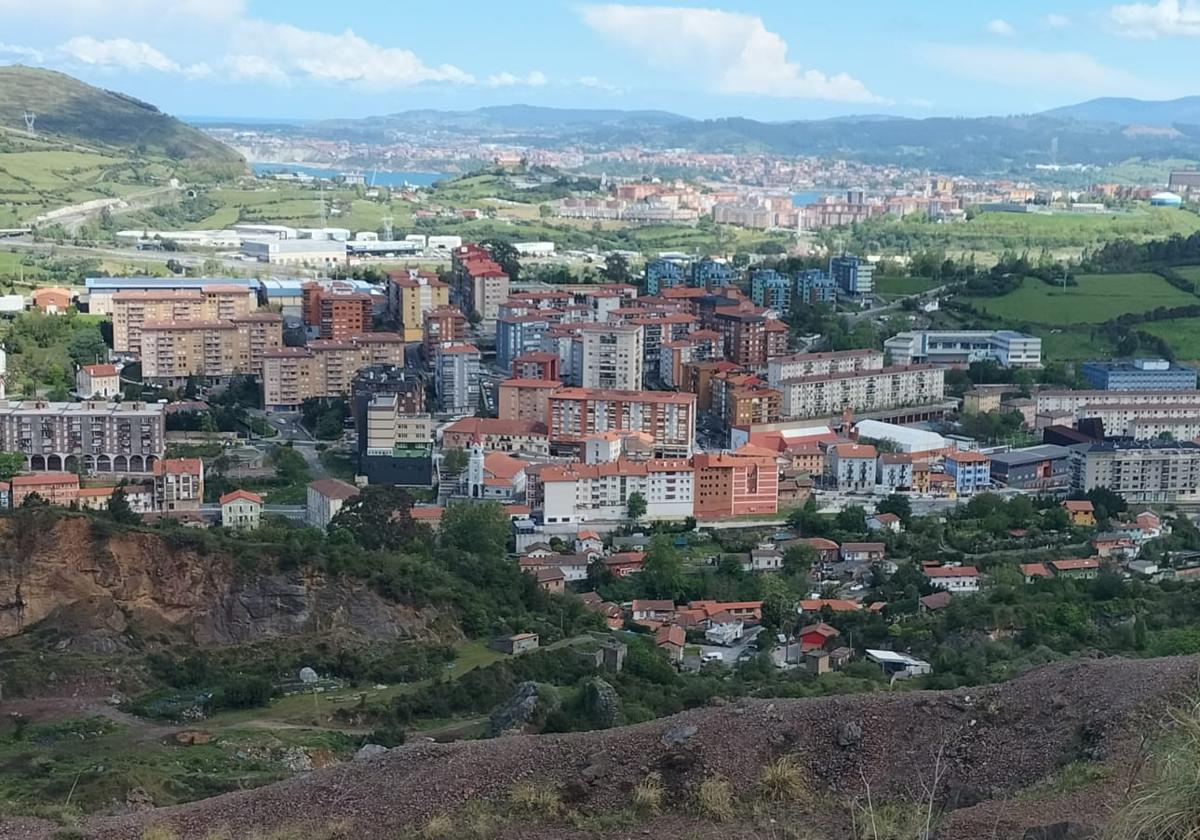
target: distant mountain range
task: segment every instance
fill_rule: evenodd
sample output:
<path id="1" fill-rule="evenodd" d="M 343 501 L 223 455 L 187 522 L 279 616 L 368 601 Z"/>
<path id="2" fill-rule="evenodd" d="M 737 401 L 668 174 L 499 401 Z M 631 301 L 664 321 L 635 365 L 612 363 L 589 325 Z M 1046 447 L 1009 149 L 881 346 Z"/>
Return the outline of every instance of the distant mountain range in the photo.
<path id="1" fill-rule="evenodd" d="M 1017 172 L 1032 165 L 1063 163 L 1107 165 L 1133 159 L 1200 158 L 1200 119 L 1184 119 L 1200 106 L 1200 98 L 1169 103 L 1143 103 L 1136 100 L 1100 100 L 1040 114 L 976 118 L 908 118 L 879 115 L 865 115 L 810 121 L 766 122 L 743 118 L 695 119 L 668 112 L 545 108 L 525 105 L 487 107 L 469 111 L 416 110 L 362 119 L 318 121 L 286 129 L 300 134 L 381 143 L 400 136 L 441 134 L 549 148 L 571 144 L 595 148 L 634 145 L 656 148 L 683 148 L 701 152 L 756 152 L 795 155 L 834 156 L 880 164 L 889 163 L 967 173 Z"/>

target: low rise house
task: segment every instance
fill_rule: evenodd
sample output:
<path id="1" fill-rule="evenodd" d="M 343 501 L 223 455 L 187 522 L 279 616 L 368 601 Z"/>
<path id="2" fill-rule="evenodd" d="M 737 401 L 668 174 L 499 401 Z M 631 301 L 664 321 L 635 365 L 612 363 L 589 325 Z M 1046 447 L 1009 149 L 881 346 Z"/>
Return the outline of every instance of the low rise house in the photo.
<path id="1" fill-rule="evenodd" d="M 727 646 L 741 640 L 744 634 L 744 621 L 740 618 L 736 617 L 731 613 L 724 610 L 709 617 L 709 625 L 705 633 L 706 640 L 713 644 Z"/>
<path id="2" fill-rule="evenodd" d="M 642 572 L 645 556 L 645 552 L 624 552 L 611 555 L 602 559 L 603 566 L 615 577 L 621 578 Z"/>
<path id="3" fill-rule="evenodd" d="M 1027 564 L 1021 564 L 1019 568 L 1027 584 L 1038 580 L 1051 578 L 1052 574 L 1044 563 L 1031 563 Z"/>
<path id="4" fill-rule="evenodd" d="M 47 504 L 66 507 L 77 499 L 80 487 L 78 474 L 70 473 L 35 473 L 13 476 L 8 483 L 8 506 L 14 509 L 22 506 L 27 498 L 35 495 Z"/>
<path id="5" fill-rule="evenodd" d="M 565 574 L 560 568 L 544 568 L 536 571 L 536 578 L 539 588 L 550 593 L 559 594 L 563 593 L 565 589 Z"/>
<path id="6" fill-rule="evenodd" d="M 919 612 L 936 612 L 946 608 L 950 603 L 952 596 L 950 592 L 945 590 L 940 591 L 924 596 L 919 599 Z"/>
<path id="7" fill-rule="evenodd" d="M 518 655 L 535 650 L 539 647 L 539 636 L 535 633 L 522 633 L 494 639 L 490 646 L 495 650 L 510 655 Z"/>
<path id="8" fill-rule="evenodd" d="M 801 653 L 807 653 L 816 650 L 822 650 L 828 648 L 835 639 L 840 635 L 838 630 L 823 622 L 817 622 L 801 629 L 797 635 L 801 648 Z"/>
<path id="9" fill-rule="evenodd" d="M 198 511 L 203 503 L 204 493 L 204 463 L 198 458 L 180 458 L 155 461 L 152 467 L 155 509 L 163 512 L 186 511 Z"/>
<path id="10" fill-rule="evenodd" d="M 736 602 L 724 602 L 711 600 L 689 602 L 688 610 L 702 612 L 710 620 L 719 613 L 726 612 L 746 623 L 758 623 L 761 619 L 762 601 Z"/>
<path id="11" fill-rule="evenodd" d="M 912 488 L 914 483 L 914 467 L 915 457 L 912 453 L 902 452 L 886 452 L 879 455 L 877 463 L 877 472 L 876 479 L 880 489 L 890 492 L 900 489 Z"/>
<path id="12" fill-rule="evenodd" d="M 823 567 L 829 567 L 838 562 L 840 555 L 840 546 L 834 541 L 818 537 L 811 537 L 787 541 L 781 544 L 785 551 L 794 545 L 804 545 L 810 547 L 815 552 L 814 566 Z"/>
<path id="13" fill-rule="evenodd" d="M 566 583 L 571 583 L 586 580 L 588 575 L 588 569 L 591 558 L 585 555 L 566 555 L 550 554 L 552 555 L 532 556 L 526 555 L 519 560 L 519 566 L 522 571 L 535 574 L 545 569 L 556 569 L 562 573 Z"/>
<path id="14" fill-rule="evenodd" d="M 1096 522 L 1093 502 L 1085 500 L 1066 500 L 1062 504 L 1072 525 L 1083 527 L 1094 527 Z"/>
<path id="15" fill-rule="evenodd" d="M 933 668 L 929 663 L 906 654 L 891 651 L 867 649 L 865 653 L 868 660 L 880 666 L 885 674 L 894 679 L 907 679 L 933 673 Z"/>
<path id="16" fill-rule="evenodd" d="M 358 487 L 342 480 L 331 478 L 325 478 L 312 481 L 307 488 L 305 521 L 310 526 L 322 529 L 326 529 L 345 503 L 357 497 L 360 492 Z"/>
<path id="17" fill-rule="evenodd" d="M 1092 548 L 1099 557 L 1107 558 L 1112 557 L 1129 558 L 1136 557 L 1138 549 L 1131 537 L 1116 533 L 1103 533 L 1093 537 L 1091 541 Z"/>
<path id="18" fill-rule="evenodd" d="M 862 609 L 862 605 L 855 601 L 843 599 L 821 599 L 802 599 L 798 605 L 801 613 L 810 614 L 818 614 L 826 608 L 835 613 L 850 612 L 856 612 Z"/>
<path id="19" fill-rule="evenodd" d="M 925 575 L 932 585 L 942 588 L 953 593 L 971 593 L 978 592 L 980 587 L 980 574 L 977 568 L 972 566 L 928 566 L 923 569 Z"/>
<path id="20" fill-rule="evenodd" d="M 640 600 L 636 599 L 631 602 L 630 617 L 633 622 L 654 622 L 663 623 L 671 621 L 675 617 L 676 609 L 674 602 L 669 600 Z"/>
<path id="21" fill-rule="evenodd" d="M 1068 559 L 1053 561 L 1049 563 L 1051 571 L 1055 577 L 1060 577 L 1078 579 L 1093 579 L 1098 576 L 1101 566 L 1100 558 L 1085 558 L 1081 559 Z"/>
<path id="22" fill-rule="evenodd" d="M 686 634 L 685 629 L 677 625 L 666 625 L 657 630 L 655 636 L 655 645 L 666 653 L 670 661 L 677 663 L 682 661 L 686 644 Z"/>
<path id="23" fill-rule="evenodd" d="M 221 496 L 219 500 L 221 511 L 221 522 L 224 527 L 234 529 L 254 530 L 259 527 L 264 504 L 261 496 L 246 490 L 238 489 Z"/>
<path id="24" fill-rule="evenodd" d="M 876 542 L 852 543 L 841 544 L 840 551 L 840 558 L 843 563 L 858 565 L 875 563 L 884 560 L 886 549 L 885 544 Z"/>
<path id="25" fill-rule="evenodd" d="M 864 444 L 844 443 L 830 446 L 826 454 L 826 473 L 831 483 L 839 490 L 846 492 L 860 492 L 872 490 L 876 483 L 876 462 L 878 455 L 875 446 Z"/>
<path id="26" fill-rule="evenodd" d="M 76 375 L 76 392 L 80 399 L 86 400 L 99 399 L 112 399 L 120 395 L 121 391 L 120 385 L 119 372 L 115 365 L 109 364 L 93 364 L 81 366 Z"/>
<path id="27" fill-rule="evenodd" d="M 900 533 L 903 529 L 903 525 L 899 516 L 894 513 L 887 512 L 885 513 L 872 515 L 867 517 L 866 522 L 867 528 L 872 531 L 881 532 Z"/>
<path id="28" fill-rule="evenodd" d="M 991 486 L 991 463 L 989 457 L 978 452 L 961 450 L 948 453 L 945 457 L 944 464 L 945 474 L 954 479 L 954 488 L 957 496 L 966 496 L 989 490 Z"/>
<path id="29" fill-rule="evenodd" d="M 750 553 L 747 559 L 742 562 L 742 571 L 756 573 L 782 571 L 783 561 L 783 553 L 769 543 L 756 546 Z"/>
<path id="30" fill-rule="evenodd" d="M 600 536 L 597 532 L 590 530 L 581 530 L 578 533 L 574 542 L 574 550 L 576 554 L 593 555 L 599 555 L 603 553 L 604 549 L 604 543 Z"/>

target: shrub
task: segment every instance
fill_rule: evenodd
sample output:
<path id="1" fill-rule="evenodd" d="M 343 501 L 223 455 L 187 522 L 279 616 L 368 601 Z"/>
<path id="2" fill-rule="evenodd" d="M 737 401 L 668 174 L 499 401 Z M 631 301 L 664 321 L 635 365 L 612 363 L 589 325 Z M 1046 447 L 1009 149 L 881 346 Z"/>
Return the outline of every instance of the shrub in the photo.
<path id="1" fill-rule="evenodd" d="M 519 782 L 510 790 L 509 801 L 514 810 L 525 815 L 546 819 L 550 819 L 558 816 L 562 808 L 561 798 L 555 789 L 544 787 L 540 787 L 530 782 Z"/>
<path id="2" fill-rule="evenodd" d="M 1197 828 L 1200 824 L 1200 702 L 1188 708 L 1173 710 L 1170 715 L 1172 730 L 1132 791 L 1126 804 L 1118 809 L 1107 836 L 1115 840 L 1189 840 L 1197 836 Z"/>
<path id="3" fill-rule="evenodd" d="M 860 805 L 857 810 L 855 822 L 857 840 L 928 840 L 933 836 L 927 823 L 928 816 L 925 808 L 916 803 L 893 803 L 873 804 L 869 801 L 864 805 Z"/>
<path id="4" fill-rule="evenodd" d="M 734 815 L 734 801 L 732 787 L 726 779 L 720 776 L 714 776 L 705 779 L 697 790 L 695 802 L 696 809 L 700 816 L 713 821 L 722 822 L 730 820 Z"/>
<path id="5" fill-rule="evenodd" d="M 420 837 L 424 840 L 447 840 L 455 835 L 455 829 L 453 821 L 447 815 L 436 815 L 429 820 L 421 830 Z"/>
<path id="6" fill-rule="evenodd" d="M 784 756 L 771 763 L 764 768 L 758 784 L 758 793 L 761 800 L 774 803 L 796 802 L 805 796 L 808 791 L 805 774 L 795 759 L 790 756 Z"/>
<path id="7" fill-rule="evenodd" d="M 653 816 L 661 813 L 665 792 L 661 777 L 655 773 L 648 776 L 636 785 L 633 792 L 633 807 L 640 814 L 646 816 Z"/>
<path id="8" fill-rule="evenodd" d="M 221 683 L 213 694 L 212 705 L 214 709 L 242 709 L 259 707 L 267 704 L 274 693 L 273 685 L 265 678 L 254 676 L 234 676 Z"/>

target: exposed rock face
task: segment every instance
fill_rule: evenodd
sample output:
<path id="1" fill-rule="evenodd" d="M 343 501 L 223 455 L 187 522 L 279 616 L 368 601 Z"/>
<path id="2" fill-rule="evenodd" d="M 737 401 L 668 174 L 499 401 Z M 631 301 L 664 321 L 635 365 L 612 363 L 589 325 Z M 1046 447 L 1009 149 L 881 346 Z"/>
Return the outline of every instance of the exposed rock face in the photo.
<path id="1" fill-rule="evenodd" d="M 584 686 L 584 695 L 586 704 L 597 726 L 601 728 L 608 728 L 618 725 L 622 718 L 622 705 L 620 696 L 611 684 L 601 678 L 591 678 Z"/>
<path id="2" fill-rule="evenodd" d="M 202 645 L 235 643 L 309 632 L 347 630 L 369 639 L 416 637 L 429 633 L 438 614 L 389 603 L 359 582 L 296 569 L 266 576 L 238 572 L 231 556 L 202 554 L 193 549 L 173 546 L 162 534 L 135 531 L 97 537 L 86 517 L 58 517 L 44 533 L 13 535 L 14 519 L 0 519 L 0 639 L 16 635 L 52 616 L 60 647 L 103 652 L 125 646 L 134 631 L 144 637 L 160 634 Z"/>
<path id="3" fill-rule="evenodd" d="M 510 699 L 493 712 L 489 721 L 488 733 L 490 737 L 518 734 L 544 720 L 546 716 L 558 706 L 559 700 L 556 692 L 531 681 L 519 683 Z"/>

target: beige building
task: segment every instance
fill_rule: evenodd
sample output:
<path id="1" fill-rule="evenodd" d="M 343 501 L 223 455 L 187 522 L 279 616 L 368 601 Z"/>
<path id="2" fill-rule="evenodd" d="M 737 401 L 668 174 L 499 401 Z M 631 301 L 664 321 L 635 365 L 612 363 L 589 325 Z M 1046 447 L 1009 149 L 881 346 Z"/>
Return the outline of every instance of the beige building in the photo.
<path id="1" fill-rule="evenodd" d="M 204 491 L 204 469 L 202 459 L 194 458 L 158 460 L 153 466 L 154 507 L 158 511 L 166 512 L 177 511 L 198 511 L 203 503 Z"/>
<path id="2" fill-rule="evenodd" d="M 773 358 L 767 361 L 769 385 L 777 388 L 779 383 L 803 377 L 881 370 L 884 366 L 884 356 L 882 352 L 873 350 L 842 351 L 798 354 Z"/>
<path id="3" fill-rule="evenodd" d="M 858 412 L 883 410 L 932 402 L 944 398 L 944 369 L 930 365 L 890 366 L 879 370 L 854 373 L 835 373 L 781 380 L 776 386 L 782 393 L 782 414 L 784 418 L 824 417 L 839 414 L 847 409 Z"/>
<path id="4" fill-rule="evenodd" d="M 253 530 L 259 527 L 264 504 L 262 497 L 249 491 L 238 489 L 220 497 L 219 501 L 221 509 L 221 524 L 226 528 L 242 530 Z"/>
<path id="5" fill-rule="evenodd" d="M 377 364 L 405 365 L 405 342 L 399 334 L 375 332 L 352 337 L 344 341 L 320 340 L 311 342 L 305 347 L 280 347 L 263 351 L 262 374 L 264 405 L 269 409 L 295 408 L 309 398 L 349 395 L 354 376 L 361 368 Z"/>
<path id="6" fill-rule="evenodd" d="M 156 384 L 178 383 L 190 377 L 201 377 L 207 380 L 221 380 L 237 375 L 260 375 L 265 352 L 282 347 L 282 318 L 279 314 L 262 312 L 215 321 L 147 321 L 141 327 L 142 371 L 144 380 Z"/>
<path id="7" fill-rule="evenodd" d="M 431 455 L 434 433 L 434 424 L 431 416 L 427 414 L 405 414 L 400 412 L 398 395 L 393 394 L 377 395 L 367 406 L 365 416 L 366 435 L 365 454 L 369 456 L 400 456 L 407 457 Z"/>
<path id="8" fill-rule="evenodd" d="M 614 324 L 581 324 L 576 327 L 579 338 L 572 343 L 572 369 L 580 387 L 637 391 L 642 389 L 644 356 L 644 331 L 641 326 Z"/>
<path id="9" fill-rule="evenodd" d="M 424 317 L 426 312 L 449 306 L 449 285 L 443 282 L 433 273 L 409 269 L 402 271 L 389 273 L 388 300 L 389 315 L 396 323 L 406 342 L 421 341 L 423 337 Z"/>
<path id="10" fill-rule="evenodd" d="M 98 399 L 110 399 L 119 395 L 121 390 L 118 368 L 111 364 L 95 364 L 79 367 L 76 378 L 76 392 L 78 397 L 85 400 Z"/>
<path id="11" fill-rule="evenodd" d="M 1200 445 L 1190 442 L 1159 442 L 1143 441 L 1131 443 L 1106 442 L 1073 448 L 1071 457 L 1073 490 L 1084 492 L 1097 488 L 1106 488 L 1118 494 L 1131 504 L 1192 502 L 1200 497 Z"/>
<path id="12" fill-rule="evenodd" d="M 243 286 L 215 284 L 196 291 L 169 290 L 165 291 L 132 291 L 118 292 L 112 296 L 113 340 L 113 352 L 140 355 L 142 326 L 149 322 L 211 321 L 226 320 L 250 314 L 256 309 L 256 297 Z"/>
<path id="13" fill-rule="evenodd" d="M 309 526 L 325 529 L 346 503 L 359 495 L 359 488 L 340 479 L 327 478 L 314 481 L 309 484 L 307 490 L 306 521 Z"/>

